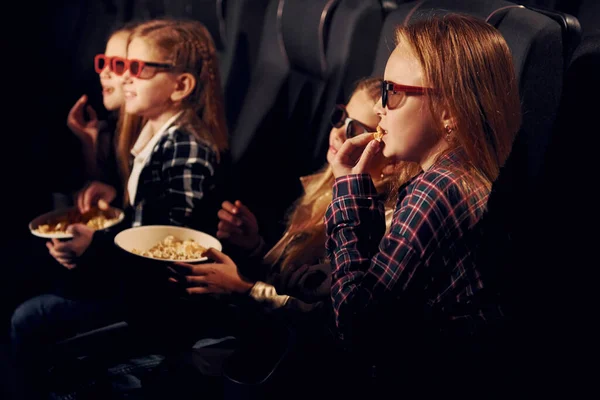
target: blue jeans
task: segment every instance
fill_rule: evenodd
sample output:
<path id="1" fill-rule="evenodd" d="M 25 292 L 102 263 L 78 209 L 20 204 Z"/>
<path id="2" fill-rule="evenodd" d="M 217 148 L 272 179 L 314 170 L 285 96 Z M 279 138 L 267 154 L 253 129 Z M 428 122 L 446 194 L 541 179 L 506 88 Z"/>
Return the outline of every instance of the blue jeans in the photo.
<path id="1" fill-rule="evenodd" d="M 45 372 L 55 362 L 50 355 L 53 345 L 57 342 L 87 331 L 115 322 L 122 318 L 116 300 L 102 299 L 72 299 L 56 294 L 44 294 L 29 299 L 17 307 L 12 316 L 10 330 L 11 347 L 16 375 L 17 392 L 23 391 L 23 398 L 37 398 L 40 394 L 45 392 L 45 384 L 44 380 Z M 40 390 L 30 392 L 34 387 Z"/>

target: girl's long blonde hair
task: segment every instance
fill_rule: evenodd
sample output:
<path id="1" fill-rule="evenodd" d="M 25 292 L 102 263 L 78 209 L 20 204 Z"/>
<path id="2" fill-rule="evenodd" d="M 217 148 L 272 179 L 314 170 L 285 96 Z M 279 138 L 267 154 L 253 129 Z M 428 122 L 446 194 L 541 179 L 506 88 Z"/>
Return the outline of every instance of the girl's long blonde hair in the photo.
<path id="1" fill-rule="evenodd" d="M 133 38 L 141 38 L 149 43 L 166 61 L 174 65 L 176 71 L 187 72 L 195 76 L 196 84 L 191 94 L 182 101 L 182 114 L 176 122 L 187 131 L 213 148 L 219 157 L 228 147 L 228 136 L 216 49 L 210 33 L 202 23 L 191 20 L 157 19 L 144 22 L 135 26 L 129 38 L 130 43 Z M 125 190 L 125 200 L 127 201 L 126 185 L 131 171 L 131 150 L 139 135 L 143 122 L 140 117 L 126 114 L 122 108 L 119 120 L 117 152 L 120 172 Z"/>
<path id="2" fill-rule="evenodd" d="M 282 270 L 292 264 L 311 263 L 315 260 L 325 261 L 325 227 L 324 218 L 326 210 L 332 199 L 332 189 L 335 179 L 331 167 L 328 163 L 318 172 L 308 177 L 303 178 L 304 193 L 294 205 L 287 219 L 287 228 L 282 239 L 265 255 L 265 261 L 272 265 L 279 262 Z M 416 163 L 404 163 L 396 168 L 397 174 L 389 175 L 374 181 L 378 192 L 386 197 L 386 207 L 392 207 L 395 200 L 394 196 L 389 196 L 390 191 L 398 187 L 397 182 L 405 182 L 421 170 Z M 378 101 L 381 91 L 381 78 L 366 78 L 358 81 L 352 95 L 364 90 L 374 102 Z"/>

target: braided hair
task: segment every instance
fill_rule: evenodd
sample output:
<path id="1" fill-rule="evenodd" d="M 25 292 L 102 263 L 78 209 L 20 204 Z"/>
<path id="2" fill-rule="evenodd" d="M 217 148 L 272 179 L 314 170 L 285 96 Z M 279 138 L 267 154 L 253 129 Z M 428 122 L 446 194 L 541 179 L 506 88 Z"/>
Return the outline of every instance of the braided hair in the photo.
<path id="1" fill-rule="evenodd" d="M 132 33 L 129 40 L 138 37 L 147 41 L 164 60 L 174 66 L 173 72 L 190 73 L 195 79 L 196 83 L 191 93 L 182 100 L 183 115 L 177 121 L 199 139 L 203 140 L 214 148 L 218 155 L 228 148 L 227 130 L 217 55 L 213 39 L 206 27 L 200 21 L 169 19 L 156 19 L 139 24 Z"/>

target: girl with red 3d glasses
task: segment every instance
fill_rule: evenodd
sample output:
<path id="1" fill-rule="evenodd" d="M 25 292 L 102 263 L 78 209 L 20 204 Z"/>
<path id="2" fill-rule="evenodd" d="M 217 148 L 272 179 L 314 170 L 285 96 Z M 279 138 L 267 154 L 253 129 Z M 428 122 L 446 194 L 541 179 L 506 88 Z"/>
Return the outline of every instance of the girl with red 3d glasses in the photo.
<path id="1" fill-rule="evenodd" d="M 118 134 L 117 158 L 123 183 L 128 223 L 121 223 L 117 228 L 147 224 L 190 226 L 211 233 L 216 232 L 217 211 L 222 200 L 219 193 L 223 156 L 228 144 L 216 51 L 210 34 L 202 24 L 194 21 L 154 20 L 138 24 L 129 35 L 126 58 L 112 54 L 95 57 L 96 67 L 103 74 L 119 77 L 121 86 L 107 86 L 105 101 L 110 102 L 117 89 L 123 89 L 125 102 Z M 151 278 L 128 285 L 137 271 L 133 265 L 128 267 L 112 241 L 117 231 L 95 232 L 83 224 L 73 224 L 68 228 L 74 237 L 68 241 L 53 240 L 47 243 L 50 254 L 66 268 L 73 292 L 46 294 L 29 299 L 18 307 L 12 315 L 11 336 L 13 349 L 19 366 L 24 368 L 25 386 L 34 387 L 41 382 L 37 374 L 50 362 L 41 356 L 50 344 L 78 333 L 90 322 L 89 316 L 97 317 L 96 324 L 121 318 L 126 310 L 142 311 L 149 308 L 150 318 L 159 314 L 152 301 L 160 305 L 161 293 L 145 293 L 153 281 L 161 291 L 164 286 Z M 116 198 L 117 188 L 104 182 L 92 181 L 78 196 L 78 207 L 83 210 L 103 202 L 110 203 Z M 131 121 L 130 116 L 145 121 L 141 132 Z M 129 303 L 134 298 L 140 303 Z"/>
<path id="2" fill-rule="evenodd" d="M 397 29 L 397 45 L 388 60 L 381 89 L 381 99 L 374 108 L 381 117 L 382 141 L 374 140 L 371 134 L 362 134 L 346 141 L 331 163 L 334 175 L 333 200 L 326 211 L 327 251 L 334 267 L 331 294 L 338 333 L 363 361 L 383 392 L 392 391 L 399 397 L 433 397 L 433 392 L 446 397 L 462 397 L 473 392 L 486 372 L 478 346 L 489 343 L 477 341 L 488 336 L 502 316 L 501 306 L 490 290 L 494 287 L 477 263 L 475 228 L 484 215 L 491 188 L 508 156 L 521 122 L 520 100 L 511 53 L 502 35 L 485 21 L 470 16 L 448 15 L 443 17 L 427 17 Z M 418 164 L 422 171 L 399 189 L 391 226 L 386 234 L 383 203 L 378 199 L 368 169 L 379 153 L 394 160 Z"/>
<path id="3" fill-rule="evenodd" d="M 210 220 L 203 209 L 212 197 L 211 192 L 218 175 L 221 156 L 227 147 L 227 135 L 215 48 L 209 33 L 203 25 L 189 21 L 155 20 L 138 25 L 130 37 L 126 58 L 114 57 L 103 61 L 115 75 L 120 76 L 125 100 L 124 112 L 144 119 L 144 126 L 140 132 L 124 123 L 119 133 L 118 154 L 121 174 L 125 179 L 125 196 L 133 211 L 133 225 L 150 224 L 171 224 L 198 227 L 214 233 L 217 228 L 201 222 Z M 114 191 L 98 183 L 91 186 L 80 196 L 84 208 L 100 200 L 113 201 Z M 190 180 L 184 176 L 194 176 Z"/>
<path id="4" fill-rule="evenodd" d="M 120 58 L 126 57 L 128 38 L 134 27 L 134 22 L 123 26 L 112 32 L 106 44 L 105 53 L 96 55 L 94 59 L 94 68 L 99 75 L 102 92 L 103 105 L 109 113 L 107 120 L 98 120 L 96 110 L 90 105 L 86 105 L 88 101 L 88 95 L 81 96 L 68 113 L 67 124 L 70 129 L 81 141 L 83 157 L 85 165 L 85 179 L 89 181 L 98 180 L 114 185 L 118 185 L 120 181 L 115 154 L 116 145 L 115 140 L 115 132 L 120 124 L 116 119 L 126 117 L 118 111 L 124 104 L 124 96 L 120 76 L 114 73 L 110 67 L 110 60 L 115 57 Z"/>

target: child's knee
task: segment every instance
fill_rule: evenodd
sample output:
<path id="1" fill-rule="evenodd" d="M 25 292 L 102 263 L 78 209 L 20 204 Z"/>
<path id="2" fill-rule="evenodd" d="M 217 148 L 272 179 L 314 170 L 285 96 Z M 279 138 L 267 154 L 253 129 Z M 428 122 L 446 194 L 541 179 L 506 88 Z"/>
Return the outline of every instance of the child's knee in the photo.
<path id="1" fill-rule="evenodd" d="M 57 300 L 57 296 L 49 295 L 42 295 L 30 299 L 19 305 L 12 314 L 10 330 L 11 338 L 13 344 L 18 344 L 25 340 L 27 340 L 37 336 L 36 333 L 45 330 L 46 321 L 48 310 Z"/>

